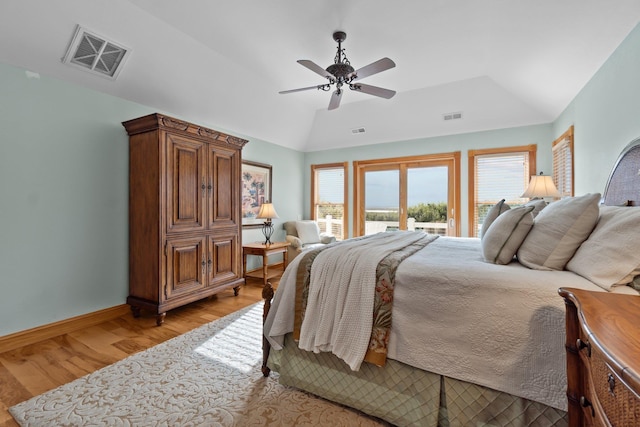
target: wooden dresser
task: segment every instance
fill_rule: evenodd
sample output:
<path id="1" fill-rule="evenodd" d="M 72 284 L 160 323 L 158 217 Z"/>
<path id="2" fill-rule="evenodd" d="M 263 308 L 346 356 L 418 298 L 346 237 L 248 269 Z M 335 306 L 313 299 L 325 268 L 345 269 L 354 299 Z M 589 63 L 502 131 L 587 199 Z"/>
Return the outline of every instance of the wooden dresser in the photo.
<path id="1" fill-rule="evenodd" d="M 569 408 L 569 423 L 570 427 L 587 426 L 640 426 L 640 296 L 627 295 L 604 292 L 594 292 L 570 288 L 561 288 L 559 292 L 566 302 L 566 341 L 568 386 L 567 393 Z"/>
<path id="2" fill-rule="evenodd" d="M 231 288 L 237 293 L 238 287 L 243 283 L 241 243 L 241 151 L 247 141 L 230 135 L 160 114 L 153 114 L 122 123 L 129 135 L 129 295 L 126 302 L 131 305 L 134 316 L 139 316 L 141 307 L 156 312 L 158 326 L 164 321 L 166 311 Z"/>

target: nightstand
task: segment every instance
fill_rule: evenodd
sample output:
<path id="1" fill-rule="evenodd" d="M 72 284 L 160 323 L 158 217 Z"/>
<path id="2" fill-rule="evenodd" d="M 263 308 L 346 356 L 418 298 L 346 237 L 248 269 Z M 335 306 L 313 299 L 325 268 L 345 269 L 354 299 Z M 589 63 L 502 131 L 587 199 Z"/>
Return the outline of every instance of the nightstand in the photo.
<path id="1" fill-rule="evenodd" d="M 283 271 L 286 267 L 288 262 L 287 248 L 291 244 L 288 242 L 276 242 L 267 245 L 260 243 L 249 243 L 243 245 L 243 269 L 245 281 L 247 277 L 254 277 L 263 278 L 263 285 L 266 286 L 268 279 L 275 277 L 281 272 L 277 271 L 268 272 L 268 258 L 270 255 L 283 254 Z M 247 273 L 247 255 L 254 255 L 262 257 L 262 272 L 254 273 Z"/>
<path id="2" fill-rule="evenodd" d="M 566 302 L 566 337 L 569 420 L 570 427 L 589 426 L 640 426 L 640 328 L 640 296 L 636 296 L 606 292 L 595 292 L 577 289 L 561 288 L 559 292 Z"/>

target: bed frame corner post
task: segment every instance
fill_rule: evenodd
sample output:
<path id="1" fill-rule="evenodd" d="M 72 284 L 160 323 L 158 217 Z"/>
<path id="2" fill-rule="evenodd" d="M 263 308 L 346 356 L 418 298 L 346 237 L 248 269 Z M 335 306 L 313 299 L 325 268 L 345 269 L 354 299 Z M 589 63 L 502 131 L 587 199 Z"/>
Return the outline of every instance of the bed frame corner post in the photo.
<path id="1" fill-rule="evenodd" d="M 263 288 L 262 293 L 262 298 L 264 299 L 263 316 L 263 334 L 262 339 L 263 355 L 262 372 L 264 377 L 268 377 L 270 373 L 270 369 L 268 368 L 267 363 L 270 352 L 270 344 L 266 337 L 264 333 L 264 322 L 265 322 L 271 306 L 271 301 L 274 295 L 274 291 L 271 283 L 267 281 Z"/>

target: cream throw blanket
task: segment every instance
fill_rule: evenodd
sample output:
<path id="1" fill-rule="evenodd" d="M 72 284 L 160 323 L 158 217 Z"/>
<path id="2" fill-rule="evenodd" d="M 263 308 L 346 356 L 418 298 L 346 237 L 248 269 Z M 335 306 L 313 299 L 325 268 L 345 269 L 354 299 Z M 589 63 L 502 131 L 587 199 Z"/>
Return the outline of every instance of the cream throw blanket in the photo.
<path id="1" fill-rule="evenodd" d="M 311 278 L 305 316 L 301 326 L 299 348 L 315 352 L 331 352 L 346 362 L 352 370 L 358 371 L 365 356 L 371 335 L 376 281 L 376 269 L 380 261 L 391 253 L 423 239 L 434 239 L 425 233 L 407 232 L 395 232 L 391 233 L 379 233 L 366 238 L 347 241 L 328 250 L 321 251 L 314 261 L 311 271 Z"/>

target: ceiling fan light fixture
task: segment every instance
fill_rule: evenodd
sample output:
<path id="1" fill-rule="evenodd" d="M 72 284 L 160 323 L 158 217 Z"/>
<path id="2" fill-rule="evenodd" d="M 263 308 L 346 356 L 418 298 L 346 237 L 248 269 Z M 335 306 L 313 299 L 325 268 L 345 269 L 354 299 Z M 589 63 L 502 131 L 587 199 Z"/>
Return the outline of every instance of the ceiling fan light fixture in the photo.
<path id="1" fill-rule="evenodd" d="M 348 75 L 354 72 L 355 70 L 351 65 L 343 63 L 335 63 L 327 67 L 326 71 L 330 73 L 339 79 L 342 78 L 346 80 Z"/>
<path id="2" fill-rule="evenodd" d="M 346 33 L 342 31 L 337 31 L 333 33 L 333 38 L 338 44 L 337 51 L 333 64 L 324 69 L 310 60 L 298 60 L 297 62 L 319 75 L 329 80 L 329 83 L 302 88 L 283 91 L 278 92 L 284 94 L 314 89 L 326 91 L 331 90 L 331 86 L 335 85 L 336 89 L 333 93 L 331 97 L 328 109 L 332 110 L 339 107 L 344 85 L 348 86 L 350 90 L 357 91 L 371 95 L 389 99 L 395 95 L 396 91 L 369 85 L 359 84 L 354 84 L 355 81 L 386 70 L 395 67 L 396 64 L 389 58 L 383 58 L 357 70 L 352 66 L 347 58 L 341 45 L 346 38 Z"/>

